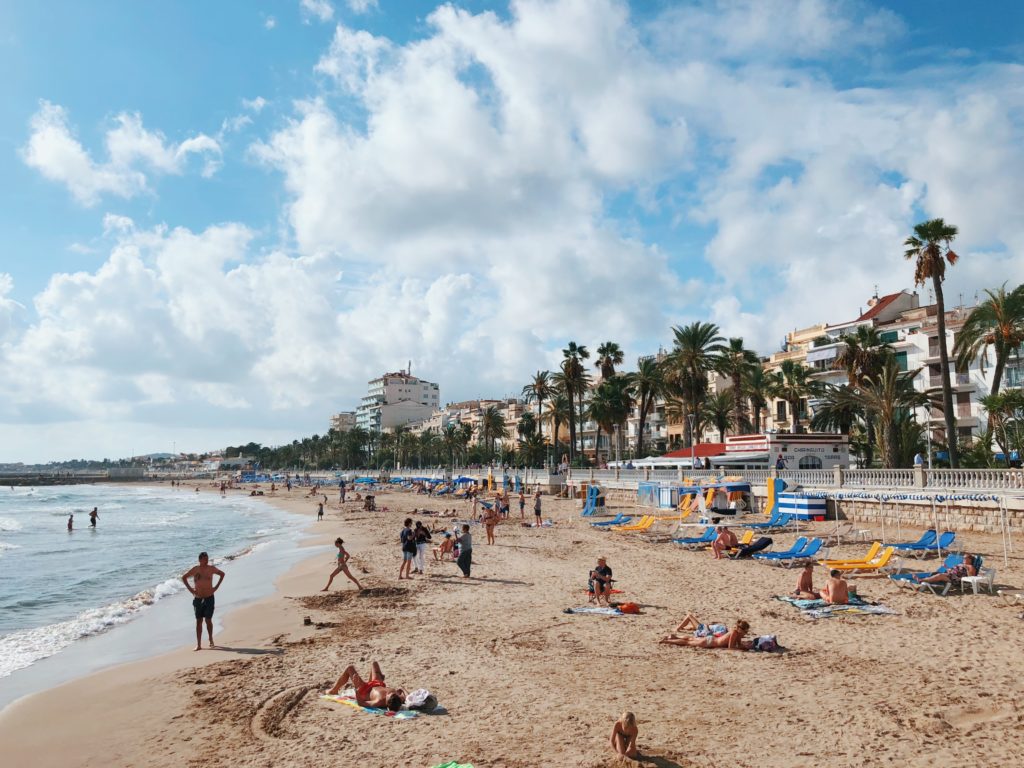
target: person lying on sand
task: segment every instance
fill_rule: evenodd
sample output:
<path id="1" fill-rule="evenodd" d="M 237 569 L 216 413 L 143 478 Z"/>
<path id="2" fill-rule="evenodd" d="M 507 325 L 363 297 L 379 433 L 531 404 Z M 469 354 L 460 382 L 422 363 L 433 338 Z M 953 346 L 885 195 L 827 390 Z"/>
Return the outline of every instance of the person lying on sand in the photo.
<path id="1" fill-rule="evenodd" d="M 848 583 L 842 576 L 842 572 L 837 569 L 833 569 L 830 573 L 830 578 L 825 582 L 820 591 L 820 598 L 830 605 L 845 605 L 849 603 L 849 595 L 852 590 L 855 594 L 855 589 L 851 590 Z"/>
<path id="2" fill-rule="evenodd" d="M 351 685 L 355 690 L 355 700 L 361 707 L 384 708 L 394 712 L 400 710 L 406 701 L 406 691 L 401 688 L 390 688 L 384 683 L 385 677 L 377 661 L 373 661 L 371 668 L 370 678 L 367 682 L 361 678 L 353 665 L 349 665 L 335 684 L 327 693 L 331 695 L 338 695 L 346 686 Z"/>
<path id="3" fill-rule="evenodd" d="M 697 636 L 679 637 L 673 633 L 658 642 L 665 644 L 669 644 L 687 647 L 739 650 L 748 651 L 752 645 L 751 641 L 743 641 L 749 630 L 749 624 L 744 620 L 738 620 L 733 629 L 721 635 L 708 634 L 702 637 Z M 683 628 L 689 623 L 685 620 L 679 627 Z M 692 615 L 686 618 L 691 619 Z"/>
<path id="4" fill-rule="evenodd" d="M 797 586 L 793 593 L 793 597 L 808 600 L 815 600 L 821 597 L 820 593 L 813 588 L 813 575 L 814 563 L 809 562 L 804 566 L 798 579 Z"/>
<path id="5" fill-rule="evenodd" d="M 634 713 L 627 711 L 614 723 L 611 734 L 610 741 L 612 750 L 620 756 L 635 758 L 639 755 L 637 745 L 638 729 Z"/>

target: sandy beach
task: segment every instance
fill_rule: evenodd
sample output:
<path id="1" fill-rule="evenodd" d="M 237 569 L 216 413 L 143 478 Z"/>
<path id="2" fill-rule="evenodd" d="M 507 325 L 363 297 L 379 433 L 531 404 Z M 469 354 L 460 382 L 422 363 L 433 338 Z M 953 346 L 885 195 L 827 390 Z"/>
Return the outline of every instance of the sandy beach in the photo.
<path id="1" fill-rule="evenodd" d="M 311 516 L 311 545 L 327 545 L 341 534 L 364 592 L 339 575 L 330 593 L 320 593 L 334 562 L 330 551 L 305 560 L 278 581 L 276 595 L 227 615 L 217 650 L 191 651 L 192 617 L 181 615 L 181 648 L 152 659 L 120 666 L 23 699 L 0 713 L 4 763 L 13 766 L 304 766 L 322 763 L 351 766 L 432 766 L 452 760 L 480 766 L 600 766 L 617 764 L 607 745 L 612 723 L 624 709 L 637 713 L 642 764 L 659 766 L 942 765 L 978 760 L 1012 765 L 1023 750 L 1020 610 L 1004 606 L 998 597 L 953 594 L 945 598 L 899 590 L 885 579 L 857 578 L 858 591 L 898 612 L 891 616 L 848 616 L 813 621 L 771 596 L 791 592 L 798 574 L 748 561 L 714 561 L 707 552 L 683 552 L 673 545 L 594 529 L 578 514 L 578 502 L 545 499 L 545 515 L 557 523 L 552 529 L 522 528 L 516 504 L 492 547 L 475 525 L 473 579 L 462 579 L 453 563 L 429 563 L 426 575 L 398 582 L 400 521 L 417 506 L 440 510 L 452 503 L 399 492 L 377 496 L 388 513 L 364 513 L 356 502 L 339 509 L 333 492 L 324 522 L 315 522 L 315 503 L 298 489 L 266 501 Z M 349 662 L 366 668 L 378 659 L 392 684 L 432 690 L 444 711 L 405 720 L 375 716 L 319 698 Z M 749 620 L 754 635 L 777 634 L 785 653 L 741 653 L 669 647 L 656 643 L 689 611 L 708 621 Z M 606 555 L 626 599 L 644 606 L 639 616 L 569 615 L 563 609 L 586 604 L 586 575 L 599 555 Z M 968 533 L 966 550 L 983 552 L 1005 586 L 1024 584 L 1020 545 L 1004 569 L 998 537 Z M 840 556 L 857 557 L 868 545 L 851 543 L 836 550 Z M 787 547 L 796 534 L 776 536 L 775 550 Z"/>

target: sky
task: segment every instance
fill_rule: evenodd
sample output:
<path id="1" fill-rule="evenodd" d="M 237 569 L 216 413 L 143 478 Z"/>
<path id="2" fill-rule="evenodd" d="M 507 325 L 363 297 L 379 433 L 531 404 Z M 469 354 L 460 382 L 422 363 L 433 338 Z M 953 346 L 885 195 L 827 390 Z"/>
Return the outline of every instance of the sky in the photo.
<path id="1" fill-rule="evenodd" d="M 919 221 L 939 216 L 958 226 L 960 262 L 947 274 L 947 301 L 971 303 L 983 288 L 1024 283 L 1024 2 L 813 0 L 542 0 L 435 2 L 404 0 L 187 0 L 174 3 L 38 1 L 0 4 L 0 329 L 0 462 L 115 457 L 172 450 L 198 452 L 251 441 L 272 445 L 326 430 L 331 412 L 354 409 L 372 377 L 405 367 L 440 385 L 442 401 L 517 394 L 535 370 L 555 368 L 566 343 L 619 342 L 629 362 L 670 344 L 672 326 L 702 319 L 769 355 L 792 328 L 851 320 L 872 294 L 914 288 L 901 243 Z"/>

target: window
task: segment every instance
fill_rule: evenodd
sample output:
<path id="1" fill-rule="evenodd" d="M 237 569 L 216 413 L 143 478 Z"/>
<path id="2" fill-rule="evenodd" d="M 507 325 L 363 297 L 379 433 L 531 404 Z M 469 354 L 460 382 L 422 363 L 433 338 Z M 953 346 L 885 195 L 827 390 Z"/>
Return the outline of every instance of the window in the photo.
<path id="1" fill-rule="evenodd" d="M 908 364 L 907 360 L 908 354 L 907 352 L 897 352 L 895 357 L 898 365 L 898 369 L 902 372 L 908 371 Z"/>
<path id="2" fill-rule="evenodd" d="M 786 402 L 781 400 L 776 402 L 776 421 L 785 421 L 787 417 L 786 416 Z"/>
<path id="3" fill-rule="evenodd" d="M 800 458 L 798 465 L 798 469 L 822 469 L 822 461 L 818 456 L 808 455 Z"/>
<path id="4" fill-rule="evenodd" d="M 879 337 L 882 343 L 887 344 L 891 344 L 897 342 L 899 338 L 899 335 L 897 331 L 887 331 L 881 333 Z"/>

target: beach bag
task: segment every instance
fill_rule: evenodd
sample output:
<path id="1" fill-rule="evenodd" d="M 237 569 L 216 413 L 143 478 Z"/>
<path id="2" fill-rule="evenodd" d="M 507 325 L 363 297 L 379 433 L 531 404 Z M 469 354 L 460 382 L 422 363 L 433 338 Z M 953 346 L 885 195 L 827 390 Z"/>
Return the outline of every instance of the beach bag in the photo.
<path id="1" fill-rule="evenodd" d="M 755 639 L 751 650 L 766 652 L 771 652 L 776 650 L 779 648 L 776 635 L 770 635 L 766 636 L 761 636 Z"/>
<path id="2" fill-rule="evenodd" d="M 428 713 L 437 708 L 438 704 L 437 697 L 425 689 L 418 689 L 408 694 L 406 701 L 406 706 L 410 709 Z"/>
<path id="3" fill-rule="evenodd" d="M 633 602 L 626 602 L 620 604 L 617 606 L 620 611 L 625 614 L 640 614 L 640 606 Z"/>

